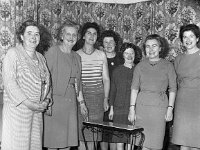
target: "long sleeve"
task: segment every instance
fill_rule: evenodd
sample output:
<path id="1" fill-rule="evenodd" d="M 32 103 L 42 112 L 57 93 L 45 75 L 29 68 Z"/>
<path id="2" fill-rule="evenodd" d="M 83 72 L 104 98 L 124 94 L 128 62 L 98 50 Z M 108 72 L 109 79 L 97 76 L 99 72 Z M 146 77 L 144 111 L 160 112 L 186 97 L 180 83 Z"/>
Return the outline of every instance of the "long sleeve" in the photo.
<path id="1" fill-rule="evenodd" d="M 7 92 L 8 95 L 12 101 L 15 105 L 16 106 L 20 105 L 23 101 L 27 99 L 26 95 L 24 93 L 21 89 L 17 81 L 17 56 L 14 48 L 9 50 L 8 51 L 4 59 L 3 64 L 3 68 L 2 72 L 4 88 L 5 92 Z"/>
<path id="2" fill-rule="evenodd" d="M 114 73 L 117 71 L 113 71 L 111 81 L 111 85 L 109 97 L 109 105 L 112 106 L 114 105 L 114 103 L 116 96 L 116 90 L 117 92 L 115 81 L 115 77 L 118 75 Z"/>

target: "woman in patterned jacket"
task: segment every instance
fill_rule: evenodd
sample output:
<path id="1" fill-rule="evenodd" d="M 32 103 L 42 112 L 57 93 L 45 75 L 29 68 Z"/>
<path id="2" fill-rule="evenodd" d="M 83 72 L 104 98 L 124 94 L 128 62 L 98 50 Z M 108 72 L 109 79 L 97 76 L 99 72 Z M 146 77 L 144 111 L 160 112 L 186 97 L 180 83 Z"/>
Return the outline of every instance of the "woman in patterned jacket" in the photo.
<path id="1" fill-rule="evenodd" d="M 22 24 L 19 28 L 17 32 L 17 36 L 20 43 L 18 46 L 9 49 L 4 59 L 3 66 L 3 73 L 2 71 L 3 79 L 4 90 L 3 103 L 3 124 L 2 143 L 1 150 L 42 150 L 42 135 L 43 119 L 42 114 L 48 106 L 50 101 L 48 93 L 49 89 L 49 72 L 47 68 L 45 58 L 38 51 L 42 51 L 37 48 L 42 48 L 42 43 L 41 28 L 33 20 L 28 20 Z"/>

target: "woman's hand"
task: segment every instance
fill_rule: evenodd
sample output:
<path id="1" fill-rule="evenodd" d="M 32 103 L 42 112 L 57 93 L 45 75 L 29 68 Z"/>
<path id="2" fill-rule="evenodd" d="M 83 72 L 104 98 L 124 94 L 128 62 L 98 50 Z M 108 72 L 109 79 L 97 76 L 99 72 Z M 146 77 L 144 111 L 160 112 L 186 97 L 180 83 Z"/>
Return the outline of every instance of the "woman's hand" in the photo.
<path id="1" fill-rule="evenodd" d="M 80 106 L 80 110 L 82 115 L 84 119 L 84 121 L 88 121 L 88 110 L 85 104 L 86 103 L 81 103 Z"/>
<path id="2" fill-rule="evenodd" d="M 114 113 L 113 108 L 113 106 L 110 107 L 109 115 L 108 116 L 110 120 L 113 120 Z"/>
<path id="3" fill-rule="evenodd" d="M 104 111 L 107 111 L 109 109 L 108 98 L 106 96 L 104 99 Z"/>
<path id="4" fill-rule="evenodd" d="M 173 118 L 173 107 L 168 107 L 167 110 L 167 112 L 165 116 L 165 120 L 167 121 L 171 121 Z"/>
<path id="5" fill-rule="evenodd" d="M 39 112 L 37 113 L 41 112 L 44 112 L 47 107 L 46 108 L 46 104 L 39 103 L 33 102 L 27 99 L 28 100 L 23 101 L 23 104 L 29 109 L 35 112 Z"/>
<path id="6" fill-rule="evenodd" d="M 130 107 L 128 117 L 128 119 L 133 125 L 135 120 L 136 120 L 135 107 Z"/>
<path id="7" fill-rule="evenodd" d="M 51 99 L 47 98 L 43 101 L 42 101 L 41 105 L 42 104 L 45 108 L 46 110 L 50 102 L 50 100 Z"/>

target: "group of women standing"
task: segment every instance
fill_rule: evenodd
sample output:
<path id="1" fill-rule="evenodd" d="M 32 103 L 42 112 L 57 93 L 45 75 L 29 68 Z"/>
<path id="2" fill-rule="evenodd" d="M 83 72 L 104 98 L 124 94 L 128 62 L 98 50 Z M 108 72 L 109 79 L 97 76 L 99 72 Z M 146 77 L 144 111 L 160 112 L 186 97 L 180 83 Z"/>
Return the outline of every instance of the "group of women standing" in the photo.
<path id="1" fill-rule="evenodd" d="M 100 37 L 100 29 L 98 24 L 87 22 L 82 26 L 79 49 L 75 53 L 72 49 L 77 42 L 79 26 L 75 23 L 71 21 L 65 22 L 58 30 L 57 44 L 48 49 L 44 56 L 37 52 L 42 48 L 43 36 L 43 29 L 33 21 L 29 20 L 22 24 L 17 33 L 20 44 L 8 51 L 4 59 L 3 68 L 4 97 L 3 116 L 3 132 L 1 150 L 42 150 L 42 146 L 46 147 L 50 150 L 62 150 L 79 145 L 79 150 L 86 150 L 81 132 L 82 121 L 111 121 L 122 124 L 143 126 L 144 130 L 145 138 L 143 150 L 162 150 L 166 121 L 171 121 L 175 113 L 172 142 L 181 146 L 181 150 L 195 150 L 200 149 L 198 139 L 200 138 L 199 121 L 200 111 L 198 107 L 200 103 L 199 95 L 200 83 L 200 58 L 200 50 L 197 46 L 200 36 L 200 31 L 197 25 L 191 24 L 181 27 L 180 34 L 180 38 L 186 51 L 175 59 L 174 65 L 170 62 L 164 59 L 169 51 L 164 47 L 163 39 L 157 34 L 148 35 L 144 42 L 144 51 L 145 57 L 142 61 L 142 52 L 138 47 L 131 43 L 123 43 L 118 54 L 116 49 L 118 42 L 116 35 L 113 31 L 109 30 L 104 31 Z M 116 150 L 130 149 L 130 139 L 123 138 L 112 136 L 108 139 L 105 135 L 97 134 L 93 135 L 88 129 L 85 134 L 89 150 L 93 150 L 95 145 L 94 141 L 102 141 L 101 146 L 101 150 L 107 150 L 109 145 L 111 150 Z M 103 51 L 98 49 L 96 43 L 100 38 Z M 169 96 L 165 93 L 169 90 Z M 46 48 L 50 47 L 45 44 Z"/>

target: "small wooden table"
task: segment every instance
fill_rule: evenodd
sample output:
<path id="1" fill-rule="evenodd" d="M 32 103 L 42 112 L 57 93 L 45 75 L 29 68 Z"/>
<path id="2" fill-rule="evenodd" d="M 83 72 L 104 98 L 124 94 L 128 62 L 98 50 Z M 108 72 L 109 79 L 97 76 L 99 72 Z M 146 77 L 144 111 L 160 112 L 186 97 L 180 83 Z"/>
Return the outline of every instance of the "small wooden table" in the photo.
<path id="1" fill-rule="evenodd" d="M 88 150 L 88 148 L 84 133 L 84 131 L 87 127 L 87 129 L 91 129 L 92 132 L 100 132 L 104 131 L 104 132 L 108 131 L 112 131 L 112 132 L 109 132 L 111 135 L 114 130 L 115 131 L 125 134 L 129 137 L 131 137 L 131 142 L 130 140 L 131 146 L 131 150 L 133 145 L 133 138 L 136 137 L 140 136 L 140 141 L 138 145 L 138 150 L 142 149 L 143 144 L 145 137 L 144 133 L 143 132 L 144 129 L 141 127 L 130 125 L 119 124 L 111 122 L 83 122 L 82 132 L 83 138 L 85 144 L 86 150 Z M 95 145 L 95 149 L 97 149 L 96 147 Z M 114 133 L 113 135 L 115 135 Z"/>

